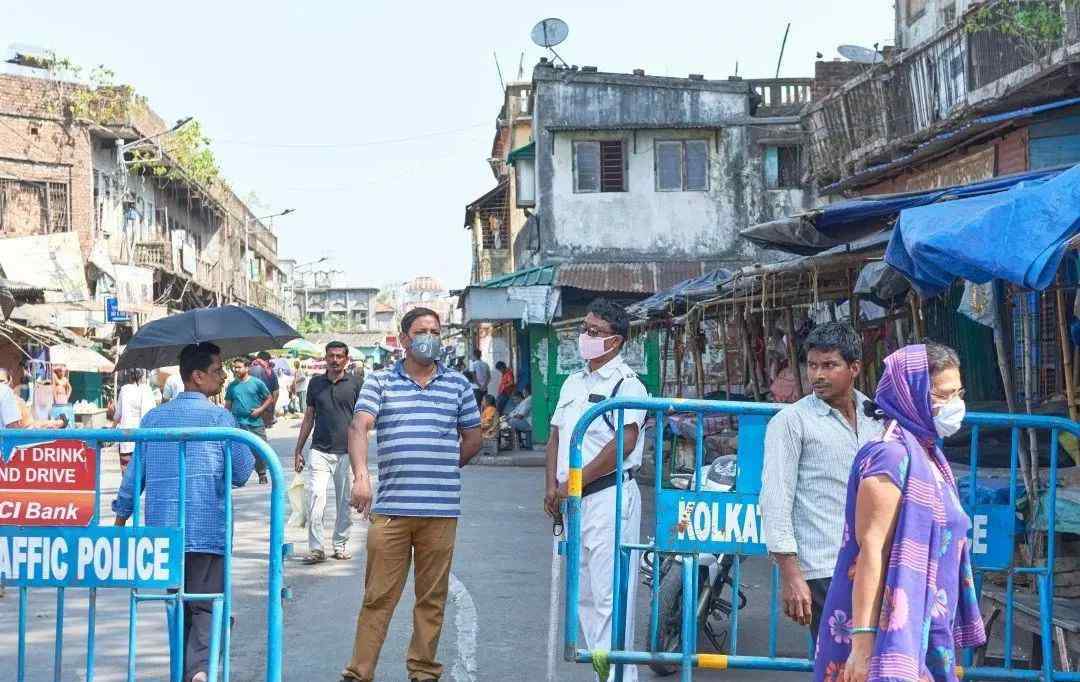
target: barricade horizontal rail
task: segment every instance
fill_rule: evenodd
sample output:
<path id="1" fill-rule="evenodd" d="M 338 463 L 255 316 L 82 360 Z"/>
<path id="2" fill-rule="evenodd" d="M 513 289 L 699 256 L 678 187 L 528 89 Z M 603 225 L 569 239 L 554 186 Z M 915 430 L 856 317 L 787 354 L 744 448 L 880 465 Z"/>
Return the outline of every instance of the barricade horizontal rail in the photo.
<path id="1" fill-rule="evenodd" d="M 282 681 L 284 569 L 284 473 L 275 453 L 266 441 L 238 428 L 214 428 L 0 430 L 0 549 L 7 562 L 0 561 L 0 581 L 18 589 L 18 613 L 16 679 L 23 682 L 27 674 L 27 621 L 30 589 L 55 588 L 57 609 L 52 679 L 63 679 L 65 591 L 73 587 L 88 588 L 85 681 L 94 682 L 95 670 L 98 589 L 129 588 L 127 680 L 137 680 L 136 668 L 138 604 L 165 603 L 170 647 L 170 681 L 181 682 L 183 675 L 184 603 L 210 602 L 211 633 L 208 678 L 230 679 L 233 521 L 232 460 L 228 453 L 223 458 L 225 552 L 223 558 L 224 588 L 221 593 L 186 593 L 184 576 L 186 525 L 187 448 L 189 443 L 216 442 L 244 444 L 266 464 L 271 483 L 269 528 L 266 661 L 265 681 Z M 177 443 L 177 526 L 160 528 L 142 525 L 143 447 L 147 443 Z M 101 443 L 136 443 L 128 472 L 134 486 L 131 527 L 101 526 L 98 516 L 101 503 Z M 139 589 L 162 590 L 146 594 Z"/>
<path id="2" fill-rule="evenodd" d="M 807 658 L 778 656 L 779 582 L 777 567 L 771 566 L 767 655 L 739 654 L 741 570 L 743 558 L 768 555 L 760 535 L 760 513 L 757 502 L 761 487 L 764 438 L 767 423 L 784 405 L 725 401 L 617 397 L 595 404 L 580 418 L 571 435 L 566 507 L 564 636 L 564 659 L 585 664 L 600 655 L 615 667 L 615 680 L 621 682 L 624 664 L 679 666 L 682 682 L 689 682 L 694 667 L 716 669 L 757 669 L 794 672 L 812 671 L 813 644 L 807 634 Z M 1055 665 L 1053 636 L 1055 532 L 1046 533 L 1046 557 L 1039 566 L 1014 566 L 1018 533 L 1017 508 L 1022 493 L 1020 480 L 1021 430 L 1050 432 L 1049 482 L 1057 482 L 1059 435 L 1067 432 L 1080 439 L 1080 424 L 1060 417 L 969 412 L 964 422 L 971 430 L 969 451 L 970 471 L 962 477 L 971 489 L 960 499 L 972 520 L 971 544 L 974 560 L 976 590 L 981 596 L 986 573 L 1005 573 L 1003 659 L 1001 666 L 974 663 L 974 652 L 966 649 L 957 671 L 964 679 L 1080 681 L 1080 674 Z M 622 544 L 621 514 L 615 514 L 615 558 L 612 569 L 613 592 L 612 637 L 609 650 L 579 648 L 578 606 L 580 590 L 582 474 L 582 442 L 589 425 L 607 413 L 615 412 L 615 452 L 624 452 L 626 410 L 644 411 L 656 419 L 653 437 L 655 513 L 653 540 L 649 543 Z M 726 652 L 698 652 L 698 559 L 702 554 L 731 557 L 729 636 Z M 737 460 L 734 490 L 727 492 L 702 491 L 705 416 L 724 415 L 738 419 Z M 649 649 L 641 652 L 625 644 L 623 637 L 626 609 L 628 566 L 639 553 L 652 554 Z M 1015 580 L 1020 575 L 1035 582 L 1038 618 L 1041 663 L 1037 669 L 1018 669 L 1013 658 L 1014 640 Z M 690 486 L 685 490 L 664 486 L 665 418 L 674 414 L 695 415 L 694 466 Z M 980 436 L 990 431 L 1005 431 L 1009 434 L 1008 503 L 979 499 Z M 661 651 L 659 646 L 661 557 L 676 557 L 667 570 L 682 570 L 681 651 Z M 1047 529 L 1056 529 L 1056 485 L 1049 485 L 1042 500 L 1028 500 L 1029 504 L 1044 505 Z M 624 477 L 615 476 L 615 509 L 622 509 Z"/>

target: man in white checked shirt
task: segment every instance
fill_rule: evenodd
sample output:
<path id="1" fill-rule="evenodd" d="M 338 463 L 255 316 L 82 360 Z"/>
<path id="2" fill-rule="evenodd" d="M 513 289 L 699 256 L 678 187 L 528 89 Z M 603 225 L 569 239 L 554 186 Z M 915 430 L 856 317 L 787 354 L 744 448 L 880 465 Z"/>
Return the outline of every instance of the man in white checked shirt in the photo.
<path id="1" fill-rule="evenodd" d="M 780 411 L 769 423 L 766 431 L 760 502 L 763 540 L 780 569 L 782 603 L 786 616 L 803 625 L 808 625 L 815 642 L 826 595 L 842 540 L 847 484 L 853 460 L 862 445 L 881 436 L 882 424 L 863 413 L 867 397 L 853 388 L 861 369 L 861 341 L 856 331 L 847 323 L 831 322 L 813 328 L 805 343 L 807 371 L 814 392 Z"/>

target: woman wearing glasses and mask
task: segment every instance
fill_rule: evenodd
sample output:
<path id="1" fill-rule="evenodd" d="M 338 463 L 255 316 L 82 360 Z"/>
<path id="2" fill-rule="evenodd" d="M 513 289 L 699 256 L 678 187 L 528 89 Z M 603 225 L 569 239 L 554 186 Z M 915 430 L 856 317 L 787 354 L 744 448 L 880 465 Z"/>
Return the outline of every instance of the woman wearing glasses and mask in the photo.
<path id="1" fill-rule="evenodd" d="M 981 645 L 986 638 L 974 588 L 967 534 L 971 524 L 960 503 L 952 470 L 936 442 L 958 432 L 965 414 L 959 359 L 954 349 L 932 343 L 904 347 L 889 356 L 873 402 L 866 407 L 886 422 L 882 439 L 866 444 L 856 456 L 849 479 L 843 542 L 826 602 L 817 644 L 815 680 L 831 682 L 863 682 L 867 680 L 956 681 L 956 649 Z"/>

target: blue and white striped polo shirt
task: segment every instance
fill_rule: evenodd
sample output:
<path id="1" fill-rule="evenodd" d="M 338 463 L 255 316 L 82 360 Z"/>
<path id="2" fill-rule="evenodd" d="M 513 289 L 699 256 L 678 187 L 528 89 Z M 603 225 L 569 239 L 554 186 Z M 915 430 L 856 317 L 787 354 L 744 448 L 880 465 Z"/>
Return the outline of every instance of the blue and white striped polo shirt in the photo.
<path id="1" fill-rule="evenodd" d="M 470 383 L 462 374 L 439 365 L 435 376 L 426 388 L 422 388 L 406 374 L 401 361 L 392 368 L 375 372 L 366 378 L 355 407 L 356 412 L 367 412 L 375 418 L 378 446 L 378 488 L 372 512 L 389 516 L 458 517 L 460 513 L 459 429 L 480 428 L 480 416 Z"/>

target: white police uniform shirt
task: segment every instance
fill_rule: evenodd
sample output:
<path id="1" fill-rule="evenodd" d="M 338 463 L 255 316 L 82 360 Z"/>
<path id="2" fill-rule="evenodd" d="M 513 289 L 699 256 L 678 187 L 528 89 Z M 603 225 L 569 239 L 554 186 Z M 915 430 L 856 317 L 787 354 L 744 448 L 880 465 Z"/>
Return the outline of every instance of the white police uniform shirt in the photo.
<path id="1" fill-rule="evenodd" d="M 550 424 L 559 428 L 559 448 L 556 474 L 559 482 L 566 482 L 568 478 L 570 445 L 575 426 L 585 412 L 596 404 L 590 401 L 590 396 L 638 398 L 648 397 L 648 392 L 634 371 L 625 363 L 621 353 L 595 371 L 590 371 L 588 367 L 569 376 L 563 385 Z M 597 417 L 590 425 L 582 442 L 582 467 L 588 465 L 615 436 L 614 428 L 617 424 L 617 412 L 606 412 L 611 426 L 601 417 Z M 644 439 L 639 435 L 635 448 L 624 460 L 624 469 L 629 470 L 641 466 Z M 624 425 L 638 424 L 639 429 L 643 426 L 646 416 L 645 410 L 629 410 L 625 410 Z M 618 393 L 613 395 L 617 384 Z"/>
<path id="2" fill-rule="evenodd" d="M 579 617 L 587 649 L 610 649 L 613 620 L 613 566 L 615 550 L 616 489 L 612 486 L 581 498 L 581 555 L 579 589 Z M 649 394 L 634 372 L 619 354 L 596 371 L 585 369 L 571 375 L 563 385 L 551 423 L 558 428 L 559 449 L 557 467 L 557 479 L 564 483 L 568 479 L 570 445 L 574 428 L 583 414 L 595 404 L 589 396 L 610 398 L 618 385 L 616 397 L 643 398 Z M 640 490 L 634 481 L 624 481 L 620 529 L 622 544 L 636 544 L 640 541 L 641 507 Z M 597 417 L 588 428 L 582 442 L 582 466 L 588 465 L 615 437 L 614 429 L 618 424 L 616 412 L 608 412 L 611 426 L 601 417 Z M 633 650 L 635 593 L 638 582 L 638 561 L 631 559 L 627 579 L 627 605 L 625 627 L 627 650 Z M 624 470 L 640 467 L 645 438 L 640 433 L 635 448 L 624 460 Z M 646 418 L 645 410 L 625 410 L 624 425 L 637 424 L 640 430 Z M 623 682 L 637 682 L 636 666 L 625 666 Z M 608 679 L 614 679 L 614 665 Z"/>

